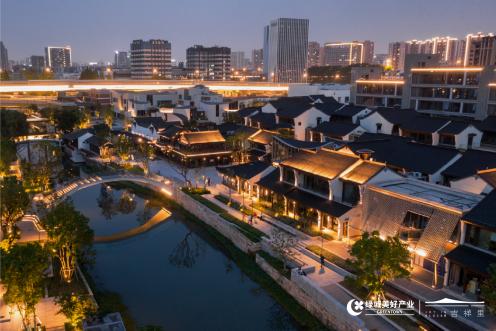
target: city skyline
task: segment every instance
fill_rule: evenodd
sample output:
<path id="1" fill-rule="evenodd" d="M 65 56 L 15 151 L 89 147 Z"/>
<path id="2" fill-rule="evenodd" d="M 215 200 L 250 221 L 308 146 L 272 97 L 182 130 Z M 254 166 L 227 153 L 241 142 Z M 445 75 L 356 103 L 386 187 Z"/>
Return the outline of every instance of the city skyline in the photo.
<path id="1" fill-rule="evenodd" d="M 386 53 L 389 41 L 432 38 L 436 35 L 446 35 L 461 38 L 469 33 L 484 32 L 494 32 L 495 27 L 492 21 L 496 6 L 495 1 L 477 0 L 468 8 L 465 1 L 421 1 L 414 6 L 387 0 L 377 1 L 373 4 L 367 3 L 341 3 L 334 1 L 314 1 L 312 8 L 291 0 L 291 7 L 279 0 L 266 3 L 255 1 L 248 3 L 238 2 L 234 5 L 227 5 L 222 1 L 214 1 L 207 4 L 196 0 L 181 2 L 163 3 L 153 0 L 138 3 L 109 1 L 102 3 L 94 0 L 68 4 L 59 0 L 48 0 L 46 6 L 36 6 L 36 2 L 28 0 L 22 2 L 7 0 L 1 3 L 1 39 L 9 51 L 9 59 L 21 60 L 33 55 L 42 55 L 45 47 L 70 45 L 73 51 L 74 62 L 112 62 L 115 50 L 128 50 L 133 39 L 165 39 L 172 43 L 172 58 L 182 61 L 186 59 L 186 49 L 196 44 L 207 46 L 217 45 L 230 47 L 232 51 L 242 51 L 251 55 L 251 50 L 263 47 L 263 27 L 268 21 L 281 17 L 306 18 L 310 20 L 309 41 L 330 42 L 372 39 L 375 43 L 376 53 Z M 138 24 L 128 23 L 136 21 L 135 15 L 143 5 L 156 9 L 143 12 L 146 18 Z M 39 27 L 37 16 L 45 17 L 44 24 Z M 209 29 L 201 28 L 211 19 L 217 23 L 209 25 Z M 101 37 L 95 38 L 100 30 L 107 31 Z M 175 13 L 170 16 L 164 15 L 164 10 Z M 206 18 L 204 14 L 206 10 L 213 13 Z M 120 14 L 112 16 L 116 9 Z M 199 10 L 190 11 L 192 6 Z M 12 14 L 23 12 L 22 16 Z M 243 12 L 241 16 L 232 13 Z M 464 24 L 458 24 L 463 19 Z M 393 16 L 399 12 L 403 14 Z"/>

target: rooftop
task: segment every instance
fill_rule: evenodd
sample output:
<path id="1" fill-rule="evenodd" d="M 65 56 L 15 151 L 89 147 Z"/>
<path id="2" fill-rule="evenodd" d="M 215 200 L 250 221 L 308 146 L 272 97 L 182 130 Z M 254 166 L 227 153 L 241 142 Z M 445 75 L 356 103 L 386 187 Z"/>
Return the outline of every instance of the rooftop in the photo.
<path id="1" fill-rule="evenodd" d="M 301 171 L 329 179 L 334 179 L 360 159 L 354 156 L 342 154 L 341 153 L 328 150 L 320 150 L 316 152 L 303 151 L 286 160 L 282 161 L 281 164 Z"/>
<path id="2" fill-rule="evenodd" d="M 402 196 L 432 204 L 460 212 L 465 212 L 471 209 L 481 201 L 482 197 L 478 195 L 460 191 L 447 187 L 416 180 L 406 178 L 399 181 L 390 182 L 386 182 L 377 186 L 385 190 Z"/>
<path id="3" fill-rule="evenodd" d="M 460 158 L 445 170 L 443 171 L 443 175 L 456 179 L 465 178 L 476 174 L 478 171 L 496 167 L 496 153 L 469 149 L 463 153 L 461 158 Z"/>
<path id="4" fill-rule="evenodd" d="M 491 191 L 485 198 L 463 217 L 463 220 L 479 225 L 490 228 L 496 230 L 496 190 Z"/>
<path id="5" fill-rule="evenodd" d="M 260 161 L 251 162 L 224 167 L 217 167 L 217 170 L 221 173 L 225 174 L 229 176 L 236 176 L 248 180 L 259 174 L 271 166 L 269 163 Z"/>
<path id="6" fill-rule="evenodd" d="M 367 182 L 384 169 L 385 169 L 385 165 L 380 163 L 373 162 L 367 161 L 363 161 L 348 172 L 341 176 L 342 179 L 360 184 L 363 184 Z"/>
<path id="7" fill-rule="evenodd" d="M 457 156 L 459 156 L 459 152 L 455 149 L 429 145 L 412 142 L 411 139 L 402 137 L 377 134 L 372 134 L 364 133 L 355 141 L 348 143 L 348 148 L 356 153 L 361 149 L 368 149 L 373 150 L 372 159 L 386 164 L 393 167 L 404 169 L 408 171 L 418 172 L 431 175 L 437 172 L 444 167 Z"/>
<path id="8" fill-rule="evenodd" d="M 278 136 L 274 136 L 275 139 L 284 144 L 290 147 L 298 149 L 303 149 L 314 150 L 331 144 L 331 142 L 326 142 L 306 141 L 298 140 L 290 138 L 285 138 Z"/>
<path id="9" fill-rule="evenodd" d="M 224 138 L 221 134 L 219 130 L 215 130 L 211 131 L 188 132 L 183 132 L 181 135 L 180 141 L 185 144 L 192 145 L 190 144 L 195 144 L 214 143 L 225 142 Z"/>
<path id="10" fill-rule="evenodd" d="M 327 136 L 332 137 L 338 137 L 340 138 L 350 133 L 354 130 L 359 127 L 359 125 L 347 122 L 340 122 L 334 121 L 326 122 L 328 121 L 320 123 L 316 128 L 312 129 L 312 131 L 321 133 Z"/>
<path id="11" fill-rule="evenodd" d="M 248 138 L 248 140 L 265 145 L 271 144 L 272 143 L 272 139 L 273 137 L 276 133 L 264 130 L 259 130 L 256 132 Z"/>

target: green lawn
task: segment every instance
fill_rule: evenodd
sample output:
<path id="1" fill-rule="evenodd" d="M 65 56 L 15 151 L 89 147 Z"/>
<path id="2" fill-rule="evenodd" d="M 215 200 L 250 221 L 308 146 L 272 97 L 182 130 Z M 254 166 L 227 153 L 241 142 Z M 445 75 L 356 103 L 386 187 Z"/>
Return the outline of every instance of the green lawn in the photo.
<path id="1" fill-rule="evenodd" d="M 229 204 L 229 198 L 223 195 L 216 195 L 215 198 L 216 199 L 221 202 L 249 216 L 255 214 L 249 206 L 245 206 L 244 208 L 236 201 L 232 199 L 231 200 L 231 204 Z"/>
<path id="2" fill-rule="evenodd" d="M 330 262 L 346 270 L 351 273 L 355 273 L 355 271 L 352 265 L 347 260 L 340 257 L 325 249 L 321 250 L 321 246 L 311 245 L 310 245 L 306 247 L 306 248 L 315 254 L 320 256 L 321 252 L 325 259 Z"/>
<path id="3" fill-rule="evenodd" d="M 236 225 L 241 232 L 249 239 L 253 242 L 260 242 L 262 238 L 262 237 L 266 235 L 261 231 L 237 218 L 226 212 L 225 213 L 221 213 L 220 216 L 227 221 L 231 223 Z"/>

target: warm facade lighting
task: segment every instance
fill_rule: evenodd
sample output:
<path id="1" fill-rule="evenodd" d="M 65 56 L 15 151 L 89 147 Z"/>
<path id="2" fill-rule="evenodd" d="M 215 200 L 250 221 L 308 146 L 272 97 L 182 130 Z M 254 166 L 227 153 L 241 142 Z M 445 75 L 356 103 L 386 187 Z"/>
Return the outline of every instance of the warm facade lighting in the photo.
<path id="1" fill-rule="evenodd" d="M 12 82 L 2 82 L 0 89 L 0 93 L 25 92 L 49 92 L 72 91 L 97 89 L 118 90 L 168 90 L 190 88 L 197 85 L 193 83 L 179 82 L 147 82 L 139 83 L 135 81 L 121 81 L 117 83 L 113 81 L 99 82 L 98 83 L 86 81 L 47 81 L 43 82 L 37 81 L 29 81 L 20 83 Z M 250 82 L 248 83 L 241 83 L 237 81 L 231 83 L 227 82 L 210 82 L 203 84 L 212 91 L 272 91 L 288 92 L 288 84 L 279 84 L 257 83 Z"/>
<path id="2" fill-rule="evenodd" d="M 404 81 L 400 80 L 357 80 L 356 83 L 365 84 L 369 83 L 374 84 L 396 84 L 400 85 L 404 84 Z"/>
<path id="3" fill-rule="evenodd" d="M 483 68 L 481 67 L 440 67 L 436 68 L 412 68 L 411 70 L 414 72 L 479 72 L 483 70 Z"/>

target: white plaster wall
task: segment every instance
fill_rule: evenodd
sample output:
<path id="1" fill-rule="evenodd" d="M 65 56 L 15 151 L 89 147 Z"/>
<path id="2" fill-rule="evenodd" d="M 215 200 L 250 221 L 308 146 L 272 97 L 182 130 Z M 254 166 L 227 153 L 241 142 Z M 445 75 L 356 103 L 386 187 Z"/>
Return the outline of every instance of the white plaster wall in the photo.
<path id="1" fill-rule="evenodd" d="M 268 103 L 262 107 L 262 112 L 265 113 L 276 113 L 277 111 L 277 109 L 269 103 Z"/>
<path id="2" fill-rule="evenodd" d="M 379 113 L 375 112 L 364 118 L 360 119 L 359 123 L 361 127 L 363 127 L 367 132 L 372 133 L 378 133 L 376 124 L 381 122 L 382 126 L 381 133 L 390 134 L 392 133 L 393 125 L 394 124 L 390 123 L 383 118 Z"/>
<path id="3" fill-rule="evenodd" d="M 455 145 L 457 149 L 468 149 L 468 139 L 470 134 L 475 134 L 474 138 L 473 139 L 472 148 L 479 148 L 480 146 L 483 133 L 473 126 L 471 125 L 459 134 L 455 136 Z"/>
<path id="4" fill-rule="evenodd" d="M 321 111 L 313 107 L 312 107 L 294 119 L 295 126 L 294 131 L 294 138 L 300 140 L 305 140 L 305 130 L 309 127 L 313 127 L 317 126 L 317 118 L 320 117 L 322 122 L 329 121 L 330 117 Z"/>
<path id="5" fill-rule="evenodd" d="M 84 149 L 89 150 L 89 147 L 87 143 L 84 142 L 89 138 L 93 136 L 93 134 L 88 132 L 78 138 L 78 144 L 77 148 L 80 149 Z"/>

